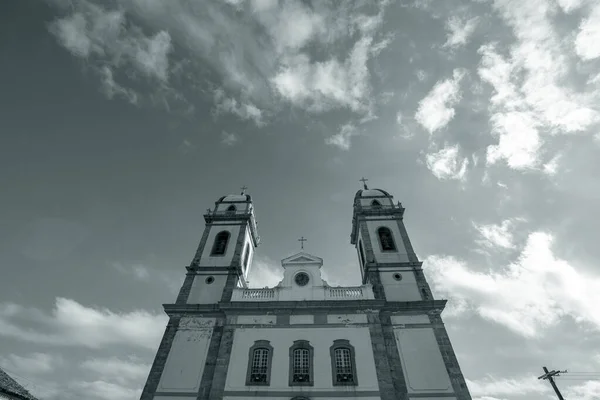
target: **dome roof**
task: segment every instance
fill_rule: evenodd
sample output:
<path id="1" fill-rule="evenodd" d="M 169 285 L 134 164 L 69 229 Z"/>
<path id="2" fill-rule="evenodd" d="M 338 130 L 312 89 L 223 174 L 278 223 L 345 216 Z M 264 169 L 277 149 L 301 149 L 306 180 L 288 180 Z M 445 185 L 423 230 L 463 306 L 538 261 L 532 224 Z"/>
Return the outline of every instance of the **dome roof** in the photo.
<path id="1" fill-rule="evenodd" d="M 379 189 L 361 189 L 356 193 L 355 198 L 364 197 L 391 197 L 391 195 L 387 192 L 383 190 Z"/>
<path id="2" fill-rule="evenodd" d="M 251 199 L 250 195 L 242 194 L 244 195 L 240 194 L 236 195 L 232 194 L 230 195 L 224 196 L 219 199 L 218 202 L 244 202 L 251 201 Z"/>

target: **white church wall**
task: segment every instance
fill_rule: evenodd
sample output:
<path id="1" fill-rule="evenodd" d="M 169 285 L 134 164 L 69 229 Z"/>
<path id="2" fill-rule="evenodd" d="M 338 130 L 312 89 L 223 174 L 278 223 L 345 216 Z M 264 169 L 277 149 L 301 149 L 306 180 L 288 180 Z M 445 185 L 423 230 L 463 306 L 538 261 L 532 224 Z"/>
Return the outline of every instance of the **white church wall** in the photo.
<path id="1" fill-rule="evenodd" d="M 229 266 L 231 263 L 240 229 L 240 226 L 225 225 L 215 224 L 210 231 L 207 240 L 205 247 L 204 247 L 202 256 L 204 265 L 219 266 Z M 225 254 L 217 256 L 210 256 L 216 235 L 223 230 L 229 231 L 230 235 Z"/>
<path id="2" fill-rule="evenodd" d="M 215 318 L 203 318 L 187 317 L 181 319 L 178 331 L 177 331 L 162 374 L 158 387 L 158 391 L 181 392 L 198 391 L 206 359 L 206 356 L 212 334 Z"/>
<path id="3" fill-rule="evenodd" d="M 335 339 L 347 339 L 355 349 L 358 386 L 351 387 L 352 391 L 367 390 L 379 390 L 369 331 L 368 327 L 338 327 L 334 328 L 258 328 L 250 329 L 240 328 L 235 331 L 225 390 L 253 392 L 257 390 L 264 391 L 273 391 L 290 390 L 288 377 L 289 371 L 289 349 L 296 340 L 308 340 L 314 349 L 314 386 L 302 388 L 307 392 L 313 390 L 337 391 L 339 387 L 333 387 L 330 353 L 330 348 Z M 272 368 L 269 386 L 245 386 L 248 362 L 249 350 L 257 340 L 268 340 L 273 348 Z"/>
<path id="4" fill-rule="evenodd" d="M 240 315 L 236 317 L 236 323 L 243 325 L 248 325 L 275 324 L 276 322 L 276 315 Z"/>
<path id="5" fill-rule="evenodd" d="M 391 321 L 393 325 L 412 324 L 429 324 L 430 322 L 428 315 L 398 315 L 396 316 L 391 316 Z"/>
<path id="6" fill-rule="evenodd" d="M 327 314 L 327 323 L 333 323 L 356 324 L 360 324 L 364 323 L 364 324 L 368 323 L 367 314 Z"/>
<path id="7" fill-rule="evenodd" d="M 385 291 L 387 301 L 417 301 L 421 300 L 421 297 L 414 272 L 412 271 L 380 271 L 381 280 Z M 396 280 L 393 275 L 400 272 L 401 276 L 401 280 Z"/>
<path id="8" fill-rule="evenodd" d="M 453 392 L 452 386 L 438 345 L 432 328 L 395 328 L 394 330 L 397 342 L 406 382 L 409 394 L 414 393 L 432 392 L 449 393 Z"/>
<path id="9" fill-rule="evenodd" d="M 290 319 L 289 322 L 291 325 L 296 324 L 314 324 L 314 315 L 290 315 Z"/>
<path id="10" fill-rule="evenodd" d="M 381 263 L 392 262 L 408 262 L 409 260 L 407 252 L 402 239 L 398 225 L 396 220 L 388 219 L 390 220 L 366 220 L 367 226 L 370 236 L 374 254 L 377 261 Z M 390 251 L 382 252 L 377 231 L 377 229 L 381 227 L 388 227 L 392 233 L 394 242 L 398 250 L 394 252 Z"/>
<path id="11" fill-rule="evenodd" d="M 339 396 L 331 397 L 314 397 L 310 396 L 308 391 L 303 388 L 302 391 L 298 390 L 294 395 L 295 396 L 307 396 L 308 398 L 322 400 L 339 400 L 343 398 Z M 223 399 L 226 400 L 257 400 L 257 396 L 237 396 L 224 396 Z M 293 396 L 280 397 L 273 397 L 269 396 L 267 400 L 290 400 Z M 381 397 L 373 397 L 371 396 L 367 397 L 361 396 L 355 398 L 362 400 L 381 400 Z M 182 400 L 181 396 L 178 398 L 164 397 L 155 397 L 156 400 Z M 353 391 L 349 391 L 349 398 L 354 398 Z M 439 400 L 456 400 L 453 398 L 445 398 Z M 423 400 L 430 400 L 427 398 Z M 432 400 L 438 400 L 437 398 Z"/>
<path id="12" fill-rule="evenodd" d="M 213 275 L 196 275 L 191 288 L 187 303 L 190 304 L 205 304 L 218 303 L 221 299 L 222 293 L 226 283 L 227 275 L 221 275 L 211 274 Z M 215 280 L 209 284 L 206 280 L 210 276 Z"/>

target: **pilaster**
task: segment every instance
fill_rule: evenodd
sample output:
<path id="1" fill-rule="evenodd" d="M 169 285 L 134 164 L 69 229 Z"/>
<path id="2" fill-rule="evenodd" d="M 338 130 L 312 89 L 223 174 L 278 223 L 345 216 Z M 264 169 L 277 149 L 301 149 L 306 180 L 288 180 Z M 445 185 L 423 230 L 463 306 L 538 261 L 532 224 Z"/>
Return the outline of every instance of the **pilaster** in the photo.
<path id="1" fill-rule="evenodd" d="M 430 314 L 429 319 L 433 326 L 433 331 L 441 353 L 447 371 L 457 400 L 472 400 L 471 396 L 469 392 L 463 375 L 445 327 L 440 314 Z"/>
<path id="2" fill-rule="evenodd" d="M 179 326 L 180 317 L 170 317 L 170 318 L 164 333 L 153 363 L 147 380 L 141 395 L 140 400 L 153 400 L 156 391 L 161 378 L 164 367 L 177 331 Z"/>

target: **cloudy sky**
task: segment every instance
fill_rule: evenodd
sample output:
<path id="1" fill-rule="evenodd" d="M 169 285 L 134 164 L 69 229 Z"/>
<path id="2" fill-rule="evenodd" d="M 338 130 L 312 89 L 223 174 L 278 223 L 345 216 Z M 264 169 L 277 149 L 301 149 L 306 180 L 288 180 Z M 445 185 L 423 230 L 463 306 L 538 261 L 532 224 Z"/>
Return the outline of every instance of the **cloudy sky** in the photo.
<path id="1" fill-rule="evenodd" d="M 372 186 L 390 191 L 406 208 L 405 224 L 436 296 L 449 299 L 445 321 L 473 397 L 480 400 L 539 400 L 556 398 L 548 383 L 537 380 L 543 367 L 573 371 L 556 379 L 566 399 L 600 399 L 600 254 L 599 238 L 600 198 L 600 3 L 596 0 L 418 0 L 334 2 L 247 0 L 11 0 L 0 2 L 0 260 L 0 365 L 42 399 L 137 400 L 166 323 L 161 304 L 173 301 L 204 229 L 202 214 L 218 198 L 247 184 L 254 199 L 262 242 L 252 267 L 251 285 L 275 285 L 281 275 L 279 260 L 299 250 L 297 238 L 307 236 L 306 250 L 325 259 L 324 274 L 332 284 L 359 284 L 358 262 L 349 241 L 353 197 L 364 175 Z"/>

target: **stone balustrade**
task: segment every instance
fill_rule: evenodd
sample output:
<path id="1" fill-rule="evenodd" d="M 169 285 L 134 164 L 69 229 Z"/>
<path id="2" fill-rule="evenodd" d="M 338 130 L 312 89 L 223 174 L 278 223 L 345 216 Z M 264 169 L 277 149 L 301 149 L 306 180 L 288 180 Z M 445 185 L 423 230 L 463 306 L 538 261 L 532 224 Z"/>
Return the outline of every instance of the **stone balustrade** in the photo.
<path id="1" fill-rule="evenodd" d="M 370 284 L 365 286 L 351 287 L 315 287 L 308 293 L 305 299 L 320 300 L 356 300 L 375 299 Z M 298 292 L 294 292 L 292 288 L 278 287 L 273 288 L 253 289 L 249 289 L 237 288 L 233 290 L 232 301 L 274 301 L 295 300 L 297 296 Z"/>

